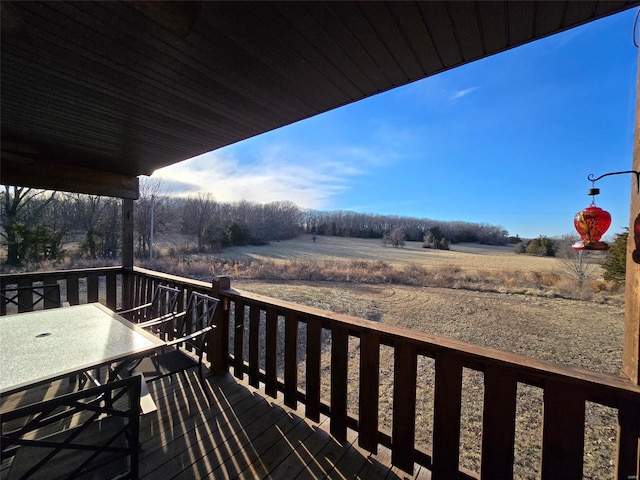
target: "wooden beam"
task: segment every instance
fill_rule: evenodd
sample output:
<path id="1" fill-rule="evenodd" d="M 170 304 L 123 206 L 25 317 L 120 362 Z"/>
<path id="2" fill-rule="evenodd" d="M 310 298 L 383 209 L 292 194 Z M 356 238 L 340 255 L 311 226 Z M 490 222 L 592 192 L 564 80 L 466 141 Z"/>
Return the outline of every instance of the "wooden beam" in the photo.
<path id="1" fill-rule="evenodd" d="M 627 247 L 627 252 L 625 294 L 625 324 L 622 374 L 636 384 L 640 386 L 640 196 L 637 192 L 636 178 L 633 178 L 631 188 L 631 198 L 629 228 L 629 235 Z M 633 169 L 640 172 L 640 75 L 636 93 L 636 113 L 633 158 Z"/>
<path id="2" fill-rule="evenodd" d="M 137 177 L 110 172 L 96 169 L 34 159 L 17 160 L 3 150 L 0 160 L 0 180 L 2 184 L 44 189 L 132 199 L 137 199 L 139 194 Z"/>

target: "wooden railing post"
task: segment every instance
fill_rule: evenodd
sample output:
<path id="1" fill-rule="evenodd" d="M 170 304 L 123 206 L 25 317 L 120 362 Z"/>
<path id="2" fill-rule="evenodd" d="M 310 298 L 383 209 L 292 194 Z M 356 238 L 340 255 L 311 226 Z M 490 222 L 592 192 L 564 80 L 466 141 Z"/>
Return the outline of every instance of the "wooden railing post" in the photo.
<path id="1" fill-rule="evenodd" d="M 432 472 L 433 480 L 455 480 L 459 478 L 460 421 L 461 409 L 462 374 L 462 366 L 457 357 L 449 352 L 437 352 L 435 360 L 434 424 L 433 429 L 433 468 Z"/>
<path id="2" fill-rule="evenodd" d="M 493 366 L 487 366 L 484 373 L 484 380 L 485 384 L 483 418 L 481 466 L 481 479 L 486 480 L 497 478 L 513 478 L 515 428 L 516 412 L 517 380 L 514 371 Z"/>
<path id="3" fill-rule="evenodd" d="M 316 318 L 311 318 L 307 323 L 306 367 L 305 382 L 306 380 L 306 403 L 305 414 L 307 418 L 317 422 L 320 420 L 321 388 L 321 360 L 322 338 L 322 326 L 320 320 Z"/>
<path id="4" fill-rule="evenodd" d="M 394 358 L 393 416 L 392 435 L 392 463 L 407 472 L 412 473 L 414 465 L 415 425 L 417 385 L 417 358 L 415 344 L 406 342 L 399 342 L 395 345 Z"/>
<path id="5" fill-rule="evenodd" d="M 288 313 L 285 317 L 285 347 L 284 386 L 284 401 L 286 405 L 294 409 L 298 407 L 297 406 L 298 372 L 297 374 L 298 362 L 298 357 L 297 353 L 298 345 L 298 319 L 296 315 Z"/>
<path id="6" fill-rule="evenodd" d="M 617 453 L 616 480 L 640 479 L 640 403 L 623 402 L 619 407 L 618 418 L 618 434 Z"/>
<path id="7" fill-rule="evenodd" d="M 581 389 L 566 383 L 554 380 L 550 380 L 545 383 L 544 390 L 543 425 L 542 456 L 542 463 L 541 476 L 542 480 L 563 480 L 582 479 L 583 469 L 585 418 L 585 399 Z"/>
<path id="8" fill-rule="evenodd" d="M 379 403 L 380 337 L 375 332 L 367 331 L 361 334 L 360 341 L 360 383 L 359 406 L 359 435 L 358 440 L 359 446 L 377 455 L 378 447 L 377 435 L 379 428 Z"/>
<path id="9" fill-rule="evenodd" d="M 331 396 L 330 403 L 331 415 L 330 432 L 339 442 L 344 442 L 347 437 L 347 382 L 348 378 L 347 374 L 348 366 L 348 331 L 343 327 L 333 325 L 331 333 Z"/>
<path id="10" fill-rule="evenodd" d="M 216 310 L 214 322 L 216 326 L 208 355 L 211 363 L 211 370 L 214 375 L 220 375 L 228 372 L 229 366 L 229 322 L 230 310 L 229 299 L 222 296 L 220 291 L 230 289 L 230 277 L 219 276 L 214 278 L 212 282 L 212 296 L 221 300 Z"/>
<path id="11" fill-rule="evenodd" d="M 277 398 L 277 356 L 278 334 L 278 315 L 275 310 L 270 309 L 266 311 L 265 345 L 265 393 L 273 398 Z"/>

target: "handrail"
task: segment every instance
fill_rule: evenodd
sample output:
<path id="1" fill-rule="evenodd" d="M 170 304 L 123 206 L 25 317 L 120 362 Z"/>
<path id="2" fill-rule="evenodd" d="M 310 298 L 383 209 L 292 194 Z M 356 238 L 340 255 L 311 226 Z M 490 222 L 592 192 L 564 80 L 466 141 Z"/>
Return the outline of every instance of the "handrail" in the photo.
<path id="1" fill-rule="evenodd" d="M 523 355 L 471 344 L 456 340 L 394 326 L 302 305 L 241 290 L 231 288 L 218 291 L 221 296 L 280 310 L 284 314 L 299 314 L 303 323 L 308 318 L 320 319 L 326 327 L 333 323 L 347 329 L 350 335 L 358 337 L 361 332 L 375 332 L 390 345 L 392 341 L 401 341 L 422 347 L 422 353 L 429 356 L 438 351 L 454 352 L 459 355 L 467 357 L 468 361 L 464 366 L 476 370 L 483 370 L 483 365 L 492 365 L 510 368 L 526 378 L 529 385 L 540 386 L 533 380 L 537 377 L 557 377 L 579 387 L 591 389 L 598 387 L 617 390 L 623 397 L 628 394 L 632 397 L 640 393 L 640 387 L 627 379 L 599 373 L 576 367 L 537 359 Z"/>

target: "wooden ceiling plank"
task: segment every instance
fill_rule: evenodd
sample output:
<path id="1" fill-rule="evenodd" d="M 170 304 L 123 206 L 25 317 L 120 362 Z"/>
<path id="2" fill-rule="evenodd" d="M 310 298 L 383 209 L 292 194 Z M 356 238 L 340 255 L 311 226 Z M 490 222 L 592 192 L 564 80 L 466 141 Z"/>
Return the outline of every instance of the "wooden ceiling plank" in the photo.
<path id="1" fill-rule="evenodd" d="M 364 17 L 356 2 L 328 2 L 328 6 L 342 22 L 361 46 L 366 50 L 367 56 L 375 62 L 376 67 L 389 81 L 391 87 L 405 84 L 407 81 L 407 75 L 399 69 L 394 59 L 366 17 Z"/>
<path id="2" fill-rule="evenodd" d="M 372 27 L 375 31 L 397 66 L 406 78 L 405 83 L 419 78 L 423 78 L 425 74 L 416 56 L 406 40 L 406 34 L 402 31 L 394 17 L 384 2 L 373 2 L 363 9 L 363 16 L 367 18 Z"/>
<path id="3" fill-rule="evenodd" d="M 192 84 L 188 71 L 183 77 L 182 81 L 172 80 L 166 73 L 162 75 L 154 74 L 153 68 L 159 68 L 154 61 L 144 55 L 145 61 L 143 65 L 135 61 L 127 61 L 126 55 L 119 55 L 119 52 L 132 50 L 122 47 L 118 48 L 109 42 L 104 44 L 98 41 L 99 37 L 90 35 L 95 30 L 78 23 L 61 25 L 54 23 L 55 18 L 61 21 L 66 17 L 52 12 L 45 17 L 33 16 L 32 26 L 38 28 L 39 34 L 43 41 L 41 48 L 60 48 L 56 53 L 82 79 L 97 71 L 101 71 L 101 76 L 108 79 L 107 83 L 114 89 L 125 91 L 144 92 L 152 92 L 159 101 L 167 97 L 172 97 L 186 103 L 184 110 L 201 109 L 215 110 L 217 114 L 237 121 L 243 119 L 250 123 L 261 117 L 261 113 L 272 116 L 273 112 L 259 108 L 234 92 L 226 90 L 223 86 L 215 86 L 219 89 L 215 104 L 211 104 L 211 97 L 207 95 L 207 86 L 202 86 L 199 90 L 186 88 L 185 84 Z M 91 46 L 75 45 L 59 36 L 63 34 L 71 36 L 70 30 L 75 35 L 86 35 L 85 42 Z"/>
<path id="4" fill-rule="evenodd" d="M 244 77 L 255 75 L 264 86 L 259 88 L 271 89 L 302 102 L 309 107 L 296 109 L 299 114 L 306 112 L 318 113 L 327 109 L 334 102 L 341 98 L 346 98 L 345 94 L 323 80 L 324 75 L 307 62 L 289 43 L 274 32 L 276 22 L 280 27 L 286 24 L 276 11 L 264 4 L 251 4 L 252 8 L 243 16 L 241 21 L 236 21 L 237 13 L 233 8 L 234 3 L 222 2 L 219 6 L 216 1 L 215 15 L 203 18 L 202 23 L 198 25 L 204 36 L 210 32 L 219 32 L 236 44 L 247 60 L 240 67 L 248 69 Z M 251 37 L 246 35 L 246 31 L 252 31 Z"/>
<path id="5" fill-rule="evenodd" d="M 453 26 L 453 28 L 462 52 L 463 61 L 467 62 L 485 56 L 484 40 L 481 34 L 480 27 L 476 13 L 475 3 L 471 1 L 461 1 L 448 4 L 449 11 Z"/>
<path id="6" fill-rule="evenodd" d="M 425 23 L 420 10 L 415 2 L 389 2 L 387 5 L 391 13 L 403 32 L 405 39 L 409 38 L 408 44 L 421 67 L 423 75 L 430 75 L 443 70 L 444 66 L 443 62 L 426 27 Z"/>
<path id="7" fill-rule="evenodd" d="M 308 50 L 314 46 L 318 53 L 331 68 L 324 71 L 332 80 L 337 85 L 354 99 L 359 99 L 378 91 L 368 78 L 356 64 L 337 43 L 332 34 L 324 30 L 312 12 L 321 8 L 326 11 L 327 7 L 321 3 L 305 3 L 293 2 L 281 3 L 275 2 L 274 6 L 282 17 L 292 24 L 301 37 L 306 38 L 308 45 L 304 48 Z M 333 33 L 341 37 L 343 32 L 334 32 Z"/>
<path id="8" fill-rule="evenodd" d="M 91 73 L 86 78 L 79 78 L 72 74 L 63 71 L 63 65 L 57 66 L 46 60 L 42 60 L 42 65 L 29 64 L 31 69 L 38 68 L 43 72 L 40 76 L 55 75 L 59 68 L 63 77 L 59 86 L 62 91 L 66 89 L 65 82 L 70 82 L 76 85 L 75 89 L 87 89 L 88 94 L 85 99 L 88 105 L 95 101 L 108 101 L 103 95 L 119 97 L 128 103 L 127 114 L 141 108 L 150 108 L 158 114 L 175 116 L 184 110 L 183 121 L 189 122 L 190 116 L 198 117 L 199 121 L 190 121 L 193 129 L 203 128 L 203 123 L 201 119 L 206 119 L 208 115 L 218 115 L 211 110 L 202 108 L 198 104 L 190 103 L 185 105 L 178 103 L 173 105 L 169 104 L 173 97 L 166 95 L 160 95 L 150 92 L 151 97 L 143 104 L 143 100 L 147 95 L 146 91 L 139 92 L 139 97 L 135 97 L 126 89 L 116 89 L 109 80 L 114 74 L 107 69 L 103 69 L 100 65 L 91 69 Z M 27 83 L 33 76 L 38 74 L 38 70 L 22 71 L 21 74 Z M 14 53 L 8 52 L 6 48 L 3 54 L 3 65 L 7 66 L 7 62 L 11 60 Z M 225 122 L 230 119 L 224 117 L 219 117 L 220 121 Z M 253 121 L 254 125 L 248 128 L 255 129 L 255 117 Z M 94 101 L 92 90 L 97 94 Z M 23 55 L 28 56 L 32 52 L 27 52 Z M 52 93 L 59 90 L 51 88 Z M 6 67 L 2 72 L 5 77 Z M 195 115 L 198 111 L 203 112 L 199 115 Z M 123 96 L 123 92 L 127 92 L 127 96 Z M 95 80 L 96 84 L 88 83 Z"/>
<path id="9" fill-rule="evenodd" d="M 135 117 L 121 114 L 128 109 L 124 103 L 120 109 L 114 109 L 113 105 L 117 106 L 117 101 L 102 105 L 96 102 L 88 103 L 79 98 L 61 94 L 54 98 L 46 95 L 46 91 L 40 92 L 29 86 L 23 86 L 21 92 L 31 100 L 37 100 L 38 104 L 48 107 L 50 111 L 46 113 L 44 118 L 51 122 L 54 117 L 59 118 L 60 112 L 65 112 L 77 103 L 78 107 L 74 109 L 73 114 L 69 113 L 67 116 L 81 121 L 87 127 L 102 129 L 108 125 L 127 130 L 133 125 L 156 130 L 167 138 L 186 143 L 190 142 L 203 145 L 209 144 L 213 140 L 212 135 L 223 133 L 227 137 L 238 133 L 238 129 L 229 128 L 226 122 L 222 121 L 212 122 L 208 119 L 201 119 L 202 123 L 206 121 L 206 128 L 192 128 L 184 129 L 185 122 L 174 118 L 163 118 L 162 112 L 152 121 L 151 116 L 139 111 Z M 15 88 L 5 79 L 2 84 L 5 91 L 11 93 Z M 8 115 L 9 110 L 5 108 L 5 121 L 9 121 L 13 118 Z M 19 116 L 22 111 L 20 107 L 14 114 Z M 60 108 L 61 104 L 65 108 Z"/>
<path id="10" fill-rule="evenodd" d="M 148 19 L 130 15 L 131 6 L 121 2 L 101 2 L 100 6 L 107 10 L 108 14 L 116 16 L 120 20 L 118 24 L 136 44 L 140 43 L 153 52 L 162 52 L 162 57 L 156 56 L 157 61 L 168 59 L 175 63 L 183 64 L 202 77 L 205 83 L 218 83 L 242 96 L 246 97 L 268 109 L 289 114 L 300 108 L 308 109 L 312 107 L 302 99 L 288 97 L 288 101 L 284 103 L 282 94 L 271 92 L 269 96 L 257 95 L 255 86 L 272 80 L 268 78 L 252 78 L 253 82 L 248 85 L 244 71 L 238 71 L 236 75 L 228 68 L 230 64 L 242 66 L 248 63 L 239 58 L 238 52 L 239 46 L 224 36 L 218 33 L 215 38 L 206 39 L 195 28 L 186 39 L 163 35 L 164 31 L 161 27 L 155 27 Z M 159 28 L 158 34 L 153 33 Z M 206 5 L 205 12 L 210 6 Z"/>
<path id="11" fill-rule="evenodd" d="M 419 6 L 425 23 L 436 48 L 439 56 L 442 60 L 445 70 L 460 64 L 462 61 L 461 53 L 458 47 L 453 28 L 444 2 L 435 1 L 420 3 Z"/>
<path id="12" fill-rule="evenodd" d="M 631 2 L 624 0 L 601 0 L 594 3 L 596 3 L 593 15 L 597 17 L 606 16 L 618 10 L 630 5 Z"/>
<path id="13" fill-rule="evenodd" d="M 499 1 L 481 1 L 476 3 L 482 32 L 484 38 L 483 42 L 485 46 L 487 54 L 503 51 L 509 47 L 508 37 L 509 38 L 507 27 L 505 6 L 503 2 Z"/>
<path id="14" fill-rule="evenodd" d="M 542 37 L 547 36 L 558 30 L 562 27 L 567 6 L 567 1 L 557 1 L 555 2 L 549 2 L 544 8 L 537 8 L 536 13 L 534 27 L 534 35 L 537 37 Z"/>
<path id="15" fill-rule="evenodd" d="M 277 78 L 277 72 L 271 72 L 267 75 L 261 73 L 260 69 L 253 68 L 254 59 L 241 47 L 228 38 L 213 29 L 207 29 L 207 35 L 215 34 L 214 38 L 205 38 L 198 31 L 194 31 L 186 40 L 173 39 L 180 44 L 162 42 L 153 35 L 139 33 L 138 23 L 130 23 L 131 17 L 123 17 L 122 24 L 129 20 L 125 27 L 132 32 L 131 36 L 136 39 L 135 43 L 141 43 L 154 54 L 155 59 L 170 58 L 181 65 L 179 75 L 188 77 L 191 81 L 195 81 L 199 89 L 204 90 L 204 97 L 208 99 L 208 93 L 214 84 L 219 84 L 241 98 L 246 98 L 263 108 L 269 115 L 288 118 L 292 115 L 298 115 L 300 111 L 309 111 L 313 106 L 303 98 L 299 98 L 290 90 L 285 92 Z M 101 4 L 111 7 L 114 3 L 108 2 Z M 235 98 L 225 95 L 217 95 L 223 97 Z"/>
<path id="16" fill-rule="evenodd" d="M 524 0 L 519 2 L 509 3 L 507 4 L 509 32 L 509 44 L 511 47 L 516 46 L 531 40 L 534 29 L 535 2 L 530 0 Z"/>
<path id="17" fill-rule="evenodd" d="M 85 121 L 92 123 L 100 119 L 107 119 L 122 124 L 131 122 L 134 118 L 121 114 L 129 109 L 131 104 L 126 99 L 111 98 L 108 103 L 104 97 L 100 96 L 93 101 L 87 101 L 88 95 L 80 97 L 79 93 L 87 86 L 79 85 L 71 94 L 67 94 L 62 85 L 58 87 L 50 75 L 46 78 L 39 78 L 42 73 L 31 73 L 27 76 L 17 74 L 17 78 L 11 78 L 11 74 L 3 72 L 3 87 L 9 94 L 19 89 L 21 94 L 27 99 L 50 106 L 60 111 L 64 111 L 72 107 L 74 117 L 84 117 Z M 203 120 L 197 121 L 190 117 L 174 115 L 170 118 L 166 113 L 177 110 L 170 107 L 160 108 L 156 105 L 149 103 L 143 107 L 136 107 L 136 110 L 143 110 L 136 116 L 136 124 L 153 126 L 169 135 L 173 135 L 185 123 L 192 126 L 189 130 L 180 134 L 180 138 L 199 142 L 204 137 L 211 135 L 213 124 L 209 121 L 204 129 Z M 150 115 L 144 113 L 150 106 L 149 113 L 153 112 L 155 116 L 153 122 L 149 119 Z M 225 125 L 224 118 L 214 124 Z M 5 66 L 9 60 L 6 55 L 3 59 Z M 58 91 L 57 95 L 51 95 L 51 91 Z M 158 118 L 163 118 L 162 123 L 158 122 Z M 232 133 L 230 129 L 222 129 Z"/>
<path id="18" fill-rule="evenodd" d="M 572 1 L 568 1 L 566 10 L 564 14 L 564 22 L 561 28 L 567 28 L 571 26 L 577 25 L 583 22 L 585 18 L 591 18 L 594 14 L 596 6 L 596 2 L 590 1 L 584 1 L 578 2 Z"/>
<path id="19" fill-rule="evenodd" d="M 329 5 L 318 2 L 309 2 L 306 7 L 315 20 L 326 33 L 358 69 L 361 75 L 366 77 L 371 87 L 370 93 L 376 93 L 386 90 L 391 87 L 391 83 L 387 77 L 379 71 L 374 61 L 363 46 L 330 7 Z M 367 93 L 367 87 L 361 87 L 366 95 Z M 364 84 L 364 80 L 360 83 Z"/>
<path id="20" fill-rule="evenodd" d="M 351 84 L 346 91 L 341 88 L 342 79 L 336 78 L 341 76 L 334 65 L 328 62 L 315 46 L 302 36 L 295 25 L 277 9 L 278 2 L 266 2 L 257 4 L 246 17 L 252 17 L 255 23 L 263 23 L 268 31 L 267 35 L 271 37 L 282 45 L 287 45 L 290 50 L 290 55 L 288 59 L 292 66 L 307 65 L 305 69 L 290 69 L 288 74 L 295 72 L 294 78 L 299 82 L 304 81 L 306 76 L 311 74 L 312 79 L 323 94 L 331 95 L 336 101 L 348 103 L 357 98 L 361 98 L 361 93 L 357 92 Z M 271 52 L 269 58 L 276 58 Z M 304 77 L 299 74 L 304 73 Z"/>

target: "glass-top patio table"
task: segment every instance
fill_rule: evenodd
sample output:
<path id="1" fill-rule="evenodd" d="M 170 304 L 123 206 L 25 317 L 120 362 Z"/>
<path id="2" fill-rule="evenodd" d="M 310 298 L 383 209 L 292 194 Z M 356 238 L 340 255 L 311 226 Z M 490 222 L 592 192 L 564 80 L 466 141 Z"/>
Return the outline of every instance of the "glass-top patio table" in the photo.
<path id="1" fill-rule="evenodd" d="M 4 396 L 17 391 L 116 362 L 126 361 L 149 354 L 165 345 L 164 341 L 140 328 L 99 303 L 81 305 L 17 314 L 0 317 L 0 395 Z"/>

